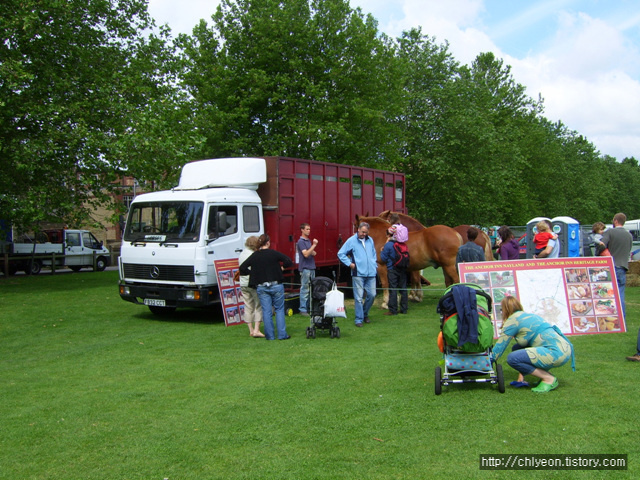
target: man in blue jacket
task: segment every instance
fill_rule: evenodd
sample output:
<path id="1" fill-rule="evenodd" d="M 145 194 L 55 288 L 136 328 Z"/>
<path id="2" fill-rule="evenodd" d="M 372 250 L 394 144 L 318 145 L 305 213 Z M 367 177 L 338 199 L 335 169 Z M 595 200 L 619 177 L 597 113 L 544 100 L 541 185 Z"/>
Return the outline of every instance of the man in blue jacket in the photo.
<path id="1" fill-rule="evenodd" d="M 369 230 L 369 224 L 363 221 L 359 226 L 358 231 L 343 244 L 337 255 L 340 261 L 351 269 L 353 287 L 354 291 L 355 309 L 355 323 L 356 327 L 362 327 L 363 322 L 370 323 L 369 316 L 369 311 L 374 301 L 376 294 L 377 256 L 373 240 L 368 236 Z"/>

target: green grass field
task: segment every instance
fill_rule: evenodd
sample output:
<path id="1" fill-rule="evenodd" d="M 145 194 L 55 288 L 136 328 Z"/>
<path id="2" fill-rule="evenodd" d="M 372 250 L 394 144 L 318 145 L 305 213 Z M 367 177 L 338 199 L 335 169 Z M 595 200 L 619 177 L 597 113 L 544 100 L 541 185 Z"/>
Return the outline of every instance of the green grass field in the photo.
<path id="1" fill-rule="evenodd" d="M 435 345 L 440 324 L 434 307 L 443 291 L 441 271 L 426 271 L 433 283 L 421 304 L 411 304 L 408 316 L 384 317 L 376 305 L 372 311 L 372 323 L 358 330 L 353 324 L 353 309 L 346 303 L 351 318 L 340 322 L 342 339 L 330 339 L 328 333 L 311 340 L 304 338 L 309 319 L 298 315 L 286 319 L 291 340 L 270 342 L 249 337 L 247 326 L 226 327 L 219 312 L 182 311 L 169 318 L 156 318 L 144 307 L 123 302 L 117 294 L 117 272 L 83 273 L 0 278 L 0 479 L 320 479 L 527 478 L 636 478 L 640 473 L 640 449 L 637 443 L 640 364 L 625 361 L 624 356 L 633 354 L 640 321 L 640 288 L 627 288 L 628 333 L 571 337 L 576 351 L 577 370 L 574 374 L 568 365 L 556 370 L 561 387 L 545 396 L 507 386 L 505 395 L 489 384 L 470 384 L 445 387 L 442 395 L 434 396 L 434 370 L 442 356 Z M 495 471 L 479 469 L 479 454 L 599 454 L 628 454 L 628 471 Z M 517 377 L 502 358 L 507 383 Z"/>

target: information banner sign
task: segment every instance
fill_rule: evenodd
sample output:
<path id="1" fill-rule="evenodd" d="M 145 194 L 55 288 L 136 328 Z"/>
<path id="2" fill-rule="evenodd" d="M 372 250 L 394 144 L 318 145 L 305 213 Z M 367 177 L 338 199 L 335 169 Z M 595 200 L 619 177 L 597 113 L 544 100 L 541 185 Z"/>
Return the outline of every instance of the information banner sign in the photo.
<path id="1" fill-rule="evenodd" d="M 234 280 L 236 273 L 239 269 L 238 263 L 238 259 L 227 259 L 223 260 L 215 260 L 214 265 L 216 270 L 220 297 L 224 313 L 226 326 L 235 325 L 244 323 L 244 303 L 239 283 Z"/>
<path id="2" fill-rule="evenodd" d="M 523 305 L 524 311 L 537 314 L 553 325 L 557 325 L 565 335 L 625 332 L 626 328 L 622 312 L 612 257 L 579 257 L 573 258 L 539 259 L 527 259 L 508 261 L 461 263 L 459 269 L 461 282 L 477 284 L 490 294 L 493 300 L 494 337 L 498 338 L 502 322 L 502 314 L 500 303 L 505 296 L 515 295 Z"/>

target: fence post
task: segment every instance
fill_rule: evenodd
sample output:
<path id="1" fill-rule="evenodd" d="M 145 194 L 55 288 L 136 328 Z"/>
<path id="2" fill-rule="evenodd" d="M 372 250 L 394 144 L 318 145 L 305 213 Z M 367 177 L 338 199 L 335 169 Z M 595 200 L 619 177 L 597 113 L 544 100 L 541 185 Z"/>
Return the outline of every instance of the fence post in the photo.
<path id="1" fill-rule="evenodd" d="M 3 256 L 3 269 L 4 275 L 5 277 L 9 277 L 9 257 L 7 253 L 4 253 Z"/>

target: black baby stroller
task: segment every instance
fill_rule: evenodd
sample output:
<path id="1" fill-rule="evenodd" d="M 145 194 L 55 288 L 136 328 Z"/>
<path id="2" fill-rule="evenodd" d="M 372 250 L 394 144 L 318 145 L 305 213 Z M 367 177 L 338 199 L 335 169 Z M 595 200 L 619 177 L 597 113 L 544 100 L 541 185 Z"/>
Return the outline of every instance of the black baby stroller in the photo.
<path id="1" fill-rule="evenodd" d="M 497 383 L 499 392 L 504 393 L 505 389 L 502 365 L 496 363 L 492 356 L 493 334 L 493 325 L 491 320 L 492 298 L 477 285 L 469 283 L 453 285 L 446 289 L 438 304 L 437 310 L 441 317 L 441 332 L 438 339 L 438 343 L 443 354 L 443 359 L 435 371 L 435 394 L 440 396 L 443 386 L 455 383 L 484 382 Z"/>
<path id="2" fill-rule="evenodd" d="M 316 338 L 316 330 L 319 329 L 323 331 L 329 330 L 331 338 L 340 338 L 340 330 L 334 317 L 325 317 L 324 312 L 324 306 L 327 294 L 334 286 L 334 281 L 326 277 L 319 276 L 311 280 L 310 305 L 310 325 L 306 331 L 307 338 Z"/>

